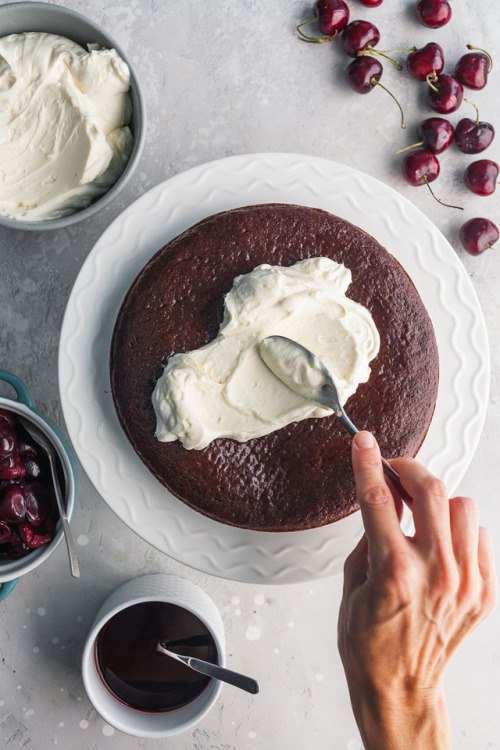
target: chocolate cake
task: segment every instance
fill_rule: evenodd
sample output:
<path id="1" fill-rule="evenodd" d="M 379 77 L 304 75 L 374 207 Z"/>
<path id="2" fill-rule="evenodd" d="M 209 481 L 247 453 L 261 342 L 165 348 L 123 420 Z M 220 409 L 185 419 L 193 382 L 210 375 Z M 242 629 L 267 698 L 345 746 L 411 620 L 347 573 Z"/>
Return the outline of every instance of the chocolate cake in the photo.
<path id="1" fill-rule="evenodd" d="M 178 442 L 161 443 L 154 437 L 156 422 L 150 395 L 170 355 L 195 349 L 215 338 L 222 320 L 223 300 L 236 276 L 250 272 L 261 263 L 288 266 L 308 257 L 326 256 L 350 268 L 353 276 L 347 295 L 370 310 L 381 338 L 379 355 L 372 360 L 370 380 L 360 386 L 344 407 L 355 426 L 373 431 L 386 457 L 415 456 L 427 432 L 436 401 L 438 381 L 438 354 L 432 324 L 414 285 L 399 263 L 371 236 L 346 221 L 321 210 L 291 205 L 267 204 L 236 209 L 208 217 L 167 244 L 148 262 L 128 291 L 116 321 L 110 356 L 112 392 L 119 420 L 135 451 L 155 477 L 186 504 L 217 521 L 254 530 L 285 531 L 308 529 L 339 520 L 357 509 L 350 455 L 350 437 L 334 416 L 297 422 L 266 436 L 241 443 L 219 438 L 202 450 L 187 450 Z"/>

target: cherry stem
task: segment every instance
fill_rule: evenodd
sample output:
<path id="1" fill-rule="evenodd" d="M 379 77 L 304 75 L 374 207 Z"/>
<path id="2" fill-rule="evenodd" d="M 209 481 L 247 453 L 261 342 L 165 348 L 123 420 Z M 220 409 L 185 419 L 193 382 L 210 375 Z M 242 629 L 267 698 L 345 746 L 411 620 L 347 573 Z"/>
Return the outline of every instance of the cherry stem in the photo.
<path id="1" fill-rule="evenodd" d="M 426 80 L 428 84 L 435 92 L 439 91 L 438 87 L 434 86 L 433 82 L 437 80 L 437 75 L 435 71 L 430 72 L 432 73 L 427 74 L 426 79 Z"/>
<path id="2" fill-rule="evenodd" d="M 321 43 L 328 42 L 332 40 L 337 36 L 338 32 L 337 30 L 332 36 L 330 36 L 319 38 L 315 37 L 311 37 L 305 34 L 301 31 L 301 27 L 315 22 L 318 19 L 314 18 L 310 20 L 305 22 L 304 22 L 296 27 L 300 40 L 311 43 Z"/>
<path id="3" fill-rule="evenodd" d="M 492 70 L 493 64 L 493 59 L 491 55 L 485 50 L 481 48 L 479 48 L 469 44 L 465 46 L 470 50 L 474 50 L 482 52 L 489 58 L 490 62 L 488 73 Z"/>
<path id="4" fill-rule="evenodd" d="M 409 48 L 404 49 L 390 50 L 385 50 L 381 51 L 382 53 L 387 54 L 393 54 L 407 52 L 412 52 L 417 51 L 417 48 L 418 47 L 414 46 Z"/>
<path id="5" fill-rule="evenodd" d="M 379 51 L 368 45 L 366 48 L 357 52 L 357 56 L 361 56 L 369 54 L 380 57 L 388 61 L 395 66 L 398 70 L 402 70 L 402 65 L 388 56 L 384 53 Z"/>
<path id="6" fill-rule="evenodd" d="M 382 84 L 374 77 L 371 78 L 371 83 L 375 84 L 379 86 L 387 92 L 393 99 L 396 103 L 400 111 L 401 115 L 401 128 L 405 129 L 406 127 L 404 123 L 404 114 L 401 106 L 399 102 L 389 89 L 388 89 Z"/>
<path id="7" fill-rule="evenodd" d="M 500 251 L 500 248 L 495 247 L 492 245 L 488 243 L 487 242 L 486 247 L 493 250 Z"/>
<path id="8" fill-rule="evenodd" d="M 406 147 L 395 152 L 395 155 L 397 155 L 415 147 L 423 146 L 425 142 L 424 141 L 420 141 L 420 142 L 410 145 Z"/>
<path id="9" fill-rule="evenodd" d="M 438 198 L 437 197 L 433 191 L 430 185 L 426 175 L 424 175 L 423 178 L 425 183 L 429 189 L 430 192 L 433 197 L 437 202 L 446 207 L 448 207 L 460 210 L 464 210 L 463 207 L 460 207 L 448 204 L 445 203 Z"/>
<path id="10" fill-rule="evenodd" d="M 475 103 L 470 100 L 466 98 L 464 98 L 464 102 L 465 101 L 473 106 L 476 111 L 476 124 L 480 123 L 479 122 L 479 112 L 478 108 L 475 104 Z"/>

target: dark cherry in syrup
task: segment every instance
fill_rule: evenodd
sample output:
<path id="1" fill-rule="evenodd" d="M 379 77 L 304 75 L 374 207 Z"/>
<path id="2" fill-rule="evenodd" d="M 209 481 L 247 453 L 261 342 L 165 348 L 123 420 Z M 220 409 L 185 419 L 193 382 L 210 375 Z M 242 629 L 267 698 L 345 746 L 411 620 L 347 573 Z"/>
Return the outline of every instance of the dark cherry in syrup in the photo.
<path id="1" fill-rule="evenodd" d="M 13 413 L 0 409 L 0 521 L 2 532 L 0 536 L 0 556 L 7 555 L 14 559 L 25 556 L 32 549 L 45 545 L 53 539 L 56 531 L 56 523 L 59 516 L 53 490 L 52 478 L 47 457 L 20 424 Z M 61 485 L 64 489 L 64 476 L 58 459 L 57 468 L 60 475 Z"/>
<path id="2" fill-rule="evenodd" d="M 189 703 L 198 697 L 210 682 L 210 678 L 195 672 L 184 665 L 156 651 L 158 640 L 168 642 L 170 649 L 180 654 L 196 657 L 217 664 L 217 650 L 213 639 L 205 625 L 193 614 L 181 607 L 171 603 L 151 601 L 130 606 L 113 616 L 98 635 L 95 649 L 96 661 L 101 678 L 107 688 L 118 701 L 134 709 L 150 712 L 163 712 L 173 710 Z"/>

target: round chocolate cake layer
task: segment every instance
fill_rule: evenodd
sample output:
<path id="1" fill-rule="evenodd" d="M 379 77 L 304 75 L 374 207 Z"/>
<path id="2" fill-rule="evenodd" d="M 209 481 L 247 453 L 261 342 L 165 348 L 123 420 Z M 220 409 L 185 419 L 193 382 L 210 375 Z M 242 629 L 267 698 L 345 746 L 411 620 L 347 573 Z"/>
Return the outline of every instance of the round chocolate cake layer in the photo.
<path id="1" fill-rule="evenodd" d="M 288 531 L 316 527 L 341 519 L 357 509 L 350 455 L 350 438 L 335 416 L 294 423 L 269 435 L 241 443 L 228 439 L 217 439 L 204 450 L 186 450 L 179 442 L 161 443 L 154 437 L 156 422 L 150 395 L 170 355 L 200 347 L 216 337 L 222 319 L 223 301 L 236 276 L 250 272 L 261 263 L 289 266 L 307 257 L 326 256 L 350 268 L 353 280 L 346 294 L 369 309 L 382 339 L 379 354 L 371 363 L 370 381 L 360 386 L 344 407 L 356 427 L 373 431 L 386 457 L 415 456 L 426 434 L 435 406 L 438 382 L 438 354 L 432 324 L 413 283 L 397 261 L 368 234 L 344 220 L 321 210 L 291 205 L 267 204 L 231 210 L 205 219 L 164 246 L 146 265 L 128 291 L 116 321 L 110 357 L 112 392 L 120 422 L 135 451 L 158 480 L 193 509 L 221 522 L 255 530 Z"/>

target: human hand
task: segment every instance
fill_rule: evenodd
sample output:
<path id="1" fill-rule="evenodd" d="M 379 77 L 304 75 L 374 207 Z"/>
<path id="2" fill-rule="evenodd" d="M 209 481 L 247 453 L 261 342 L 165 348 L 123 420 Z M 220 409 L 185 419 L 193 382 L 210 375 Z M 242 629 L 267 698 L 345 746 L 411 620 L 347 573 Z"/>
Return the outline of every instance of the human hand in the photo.
<path id="1" fill-rule="evenodd" d="M 449 499 L 444 485 L 414 459 L 398 459 L 390 462 L 400 475 L 401 482 L 412 498 L 412 510 L 415 529 L 415 537 L 406 537 L 400 527 L 397 506 L 384 478 L 378 446 L 370 433 L 361 432 L 353 440 L 352 458 L 358 497 L 366 533 L 346 561 L 344 571 L 344 588 L 338 623 L 338 644 L 347 679 L 354 714 L 367 750 L 444 750 L 450 748 L 449 727 L 442 680 L 445 665 L 459 644 L 495 608 L 496 586 L 493 549 L 489 532 L 478 525 L 478 509 L 470 498 L 458 497 Z"/>

